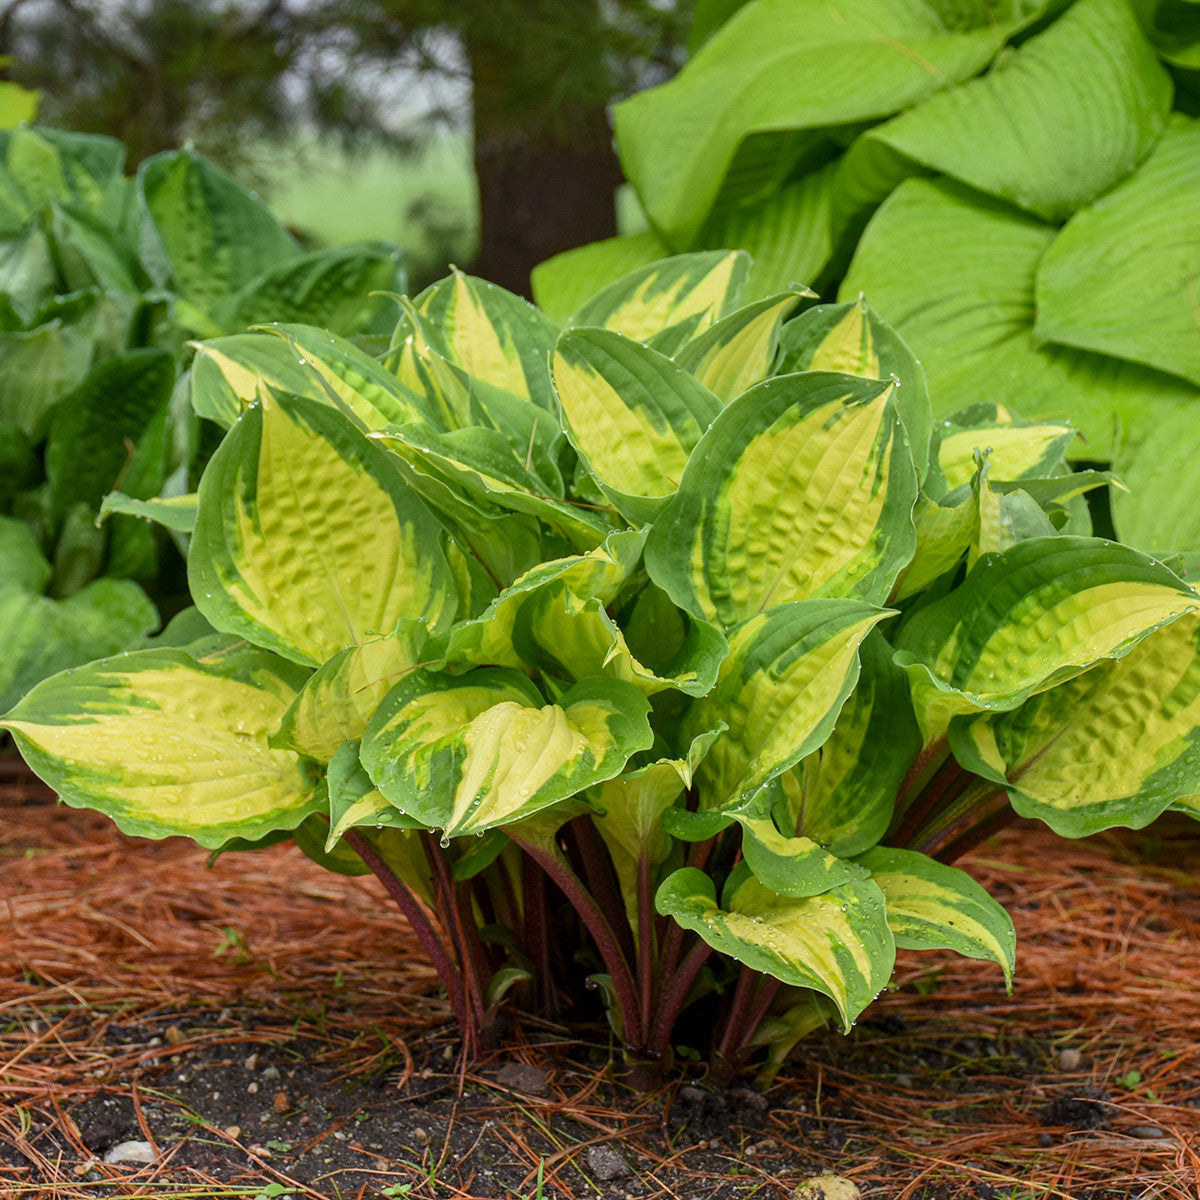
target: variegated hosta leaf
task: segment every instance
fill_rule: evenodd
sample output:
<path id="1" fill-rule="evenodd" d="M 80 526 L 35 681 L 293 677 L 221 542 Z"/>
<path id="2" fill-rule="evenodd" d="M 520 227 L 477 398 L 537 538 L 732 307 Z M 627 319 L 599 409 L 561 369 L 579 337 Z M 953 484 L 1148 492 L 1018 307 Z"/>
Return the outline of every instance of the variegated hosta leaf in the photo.
<path id="1" fill-rule="evenodd" d="M 1170 570 L 1132 549 L 1097 539 L 1059 536 L 1023 540 L 1002 553 L 982 556 L 961 585 L 945 598 L 916 613 L 897 635 L 897 661 L 909 675 L 915 709 L 927 744 L 945 732 L 952 717 L 962 713 L 1013 710 L 1031 696 L 1077 674 L 1105 658 L 1120 658 L 1151 631 L 1200 606 L 1200 598 Z"/>
<path id="2" fill-rule="evenodd" d="M 921 749 L 921 737 L 911 705 L 906 677 L 892 662 L 892 650 L 879 631 L 870 633 L 860 646 L 861 669 L 855 686 L 840 711 L 832 734 L 817 751 L 780 777 L 784 806 L 776 815 L 778 826 L 809 838 L 842 858 L 859 854 L 880 840 L 890 823 L 897 792 L 908 767 Z"/>
<path id="3" fill-rule="evenodd" d="M 782 354 L 776 369 L 778 374 L 802 371 L 834 371 L 867 378 L 896 381 L 894 396 L 896 411 L 908 434 L 911 452 L 920 477 L 925 477 L 932 429 L 932 411 L 924 370 L 905 342 L 860 297 L 858 302 L 814 307 L 783 327 Z"/>
<path id="4" fill-rule="evenodd" d="M 358 741 L 345 741 L 333 754 L 329 761 L 327 772 L 327 784 L 329 811 L 329 824 L 325 847 L 330 852 L 348 830 L 361 826 L 374 828 L 417 829 L 423 827 L 419 821 L 403 814 L 391 804 L 375 786 L 360 762 Z"/>
<path id="5" fill-rule="evenodd" d="M 581 679 L 598 674 L 631 682 L 647 696 L 671 687 L 696 696 L 709 691 L 727 647 L 721 632 L 702 622 L 687 622 L 676 643 L 658 645 L 646 664 L 637 659 L 620 627 L 607 611 L 621 587 L 637 568 L 646 531 L 616 531 L 591 553 L 544 563 L 514 582 L 477 619 L 457 625 L 450 635 L 445 657 L 447 671 L 492 664 L 524 670 L 534 668 L 556 678 Z"/>
<path id="6" fill-rule="evenodd" d="M 916 471 L 890 395 L 894 385 L 834 373 L 811 372 L 768 379 L 727 406 L 692 452 L 676 494 L 656 518 L 645 551 L 649 576 L 687 612 L 729 626 L 775 604 L 817 596 L 850 596 L 881 603 L 916 544 L 911 514 L 917 491 Z"/>
<path id="7" fill-rule="evenodd" d="M 898 947 L 908 949 L 950 949 L 968 957 L 998 962 L 1011 989 L 1016 945 L 1015 929 L 1008 913 L 982 886 L 963 871 L 941 863 L 915 851 L 877 847 L 857 858 L 883 892 L 887 902 L 887 919 Z"/>
<path id="8" fill-rule="evenodd" d="M 1037 817 L 1063 836 L 1080 837 L 1114 826 L 1143 827 L 1178 799 L 1200 792 L 1200 616 L 1191 612 L 1145 636 L 1117 661 L 1106 662 L 1031 698 L 1014 711 L 997 716 L 955 720 L 950 727 L 951 748 L 963 766 L 1007 788 L 1013 806 L 1022 816 Z"/>
<path id="9" fill-rule="evenodd" d="M 553 406 L 546 363 L 560 329 L 540 310 L 509 291 L 454 269 L 450 276 L 427 289 L 419 298 L 419 309 L 438 333 L 438 347 L 445 357 L 472 377 L 533 401 L 545 410 Z"/>
<path id="10" fill-rule="evenodd" d="M 400 810 L 444 831 L 446 838 L 482 831 L 525 818 L 621 771 L 629 755 L 652 744 L 647 701 L 631 686 L 615 680 L 592 679 L 573 686 L 554 704 L 546 704 L 528 679 L 513 670 L 484 669 L 457 677 L 417 670 L 390 692 L 367 727 L 360 758 L 378 787 Z"/>
<path id="11" fill-rule="evenodd" d="M 285 341 L 264 331 L 232 335 L 195 343 L 190 378 L 190 400 L 195 413 L 228 428 L 232 426 L 245 408 L 258 400 L 264 385 L 274 390 L 323 399 L 318 380 Z"/>
<path id="12" fill-rule="evenodd" d="M 254 840 L 277 830 L 289 830 L 322 805 L 315 773 L 295 752 L 270 748 L 268 739 L 305 678 L 302 670 L 258 649 L 241 645 L 197 659 L 180 650 L 145 650 L 109 658 L 49 678 L 33 689 L 0 723 L 13 734 L 28 764 L 70 805 L 104 811 L 125 833 L 156 838 L 183 834 L 212 849 L 234 838 Z"/>
<path id="13" fill-rule="evenodd" d="M 947 492 L 970 482 L 977 468 L 976 451 L 989 451 L 993 479 L 1008 481 L 1059 474 L 1062 470 L 1064 454 L 1079 435 L 1074 427 L 1062 422 L 1024 422 L 1004 405 L 978 404 L 937 422 L 934 431 L 936 439 L 935 456 Z"/>
<path id="14" fill-rule="evenodd" d="M 872 627 L 890 614 L 857 601 L 826 599 L 779 605 L 729 631 L 730 653 L 722 664 L 714 690 L 698 702 L 688 717 L 688 729 L 698 732 L 726 721 L 728 729 L 713 746 L 698 770 L 697 780 L 704 809 L 732 804 L 753 793 L 821 745 L 831 732 L 839 712 L 858 676 L 857 648 Z"/>
<path id="15" fill-rule="evenodd" d="M 897 603 L 917 594 L 958 565 L 968 551 L 979 525 L 979 511 L 975 496 L 964 488 L 936 501 L 921 493 L 914 509 L 916 548 L 910 563 L 901 571 L 888 598 L 890 603 Z"/>
<path id="16" fill-rule="evenodd" d="M 666 258 L 634 271 L 608 285 L 586 302 L 567 322 L 568 326 L 602 326 L 640 342 L 669 335 L 674 345 L 660 344 L 659 348 L 669 355 L 733 310 L 750 268 L 750 259 L 743 251 L 712 251 Z"/>
<path id="17" fill-rule="evenodd" d="M 652 519 L 666 498 L 673 494 L 692 450 L 720 411 L 722 402 L 701 383 L 666 356 L 610 330 L 585 328 L 566 331 L 558 341 L 552 364 L 553 383 L 567 434 L 585 465 L 621 513 L 633 524 Z"/>
<path id="18" fill-rule="evenodd" d="M 782 896 L 799 898 L 821 894 L 843 884 L 851 884 L 866 877 L 865 869 L 833 854 L 807 836 L 791 836 L 781 833 L 770 815 L 765 813 L 753 816 L 739 814 L 738 819 L 743 829 L 742 848 L 744 859 L 756 879 L 766 887 Z"/>
<path id="19" fill-rule="evenodd" d="M 561 532 L 577 548 L 587 550 L 599 544 L 614 525 L 589 506 L 574 503 L 545 493 L 545 484 L 516 456 L 506 438 L 496 430 L 474 427 L 442 435 L 421 425 L 409 424 L 372 435 L 415 470 L 431 478 L 453 493 L 469 495 L 483 504 L 537 517 Z"/>
<path id="20" fill-rule="evenodd" d="M 272 745 L 290 748 L 320 762 L 332 762 L 332 756 L 345 743 L 359 739 L 384 696 L 408 672 L 418 665 L 429 632 L 420 621 L 402 621 L 389 637 L 369 640 L 341 651 L 321 666 L 307 681 L 283 717 L 279 728 L 272 738 Z"/>
<path id="21" fill-rule="evenodd" d="M 214 455 L 199 486 L 199 515 L 189 551 L 189 582 L 198 607 L 218 629 L 238 634 L 300 663 L 321 664 L 341 650 L 390 633 L 403 618 L 419 619 L 431 628 L 453 619 L 457 605 L 456 587 L 441 547 L 441 527 L 395 471 L 386 454 L 333 408 L 303 398 L 278 396 L 246 411 Z"/>
<path id="22" fill-rule="evenodd" d="M 740 962 L 794 986 L 811 988 L 833 999 L 847 1029 L 888 982 L 894 963 L 895 943 L 886 921 L 884 895 L 869 878 L 836 888 L 815 897 L 789 898 L 776 895 L 748 874 L 738 886 L 735 876 L 730 881 L 732 892 L 725 907 L 718 905 L 711 879 L 701 870 L 686 868 L 669 875 L 656 894 L 657 909 L 698 934 L 705 942 Z"/>
<path id="23" fill-rule="evenodd" d="M 769 296 L 736 310 L 687 343 L 675 358 L 676 364 L 693 376 L 721 401 L 727 403 L 770 374 L 778 352 L 781 322 L 802 298 L 816 298 L 809 288 L 796 287 L 793 291 Z"/>

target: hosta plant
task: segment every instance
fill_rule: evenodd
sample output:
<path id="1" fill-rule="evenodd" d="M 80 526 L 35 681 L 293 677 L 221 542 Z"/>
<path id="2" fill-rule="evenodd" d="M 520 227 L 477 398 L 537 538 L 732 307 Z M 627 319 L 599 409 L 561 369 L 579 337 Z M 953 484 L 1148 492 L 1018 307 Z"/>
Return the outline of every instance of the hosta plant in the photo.
<path id="1" fill-rule="evenodd" d="M 279 326 L 202 345 L 191 394 L 196 409 L 230 426 L 200 481 L 187 565 L 195 605 L 151 647 L 72 669 L 38 685 L 3 720 L 31 765 L 70 804 L 101 809 L 132 835 L 188 835 L 215 853 L 289 839 L 333 870 L 374 873 L 422 938 L 470 1049 L 498 1033 L 502 1014 L 521 1010 L 581 1021 L 603 1009 L 630 1059 L 662 1064 L 676 1041 L 710 1037 L 713 1060 L 726 1070 L 766 1046 L 769 1071 L 805 1032 L 828 1020 L 849 1026 L 889 981 L 897 947 L 958 951 L 1013 971 L 1014 931 L 1004 909 L 952 861 L 1019 813 L 1072 837 L 1114 825 L 1139 826 L 1200 792 L 1200 597 L 1165 564 L 1091 535 L 1082 494 L 1106 479 L 1063 466 L 1073 430 L 1059 423 L 1027 424 L 998 402 L 934 423 L 919 364 L 864 303 L 815 307 L 802 289 L 739 305 L 745 255 L 714 253 L 664 260 L 593 296 L 562 328 L 516 297 L 458 273 L 400 306 L 392 347 L 378 359 L 311 326 Z"/>
<path id="2" fill-rule="evenodd" d="M 373 291 L 398 286 L 397 250 L 377 243 L 306 253 L 251 193 L 189 151 L 152 157 L 131 179 L 124 174 L 124 147 L 114 139 L 23 127 L 0 133 L 0 644 L 0 708 L 7 708 L 47 673 L 132 645 L 159 624 L 158 602 L 179 588 L 170 571 L 179 560 L 164 537 L 129 514 L 143 500 L 190 491 L 189 476 L 213 445 L 175 386 L 191 359 L 190 337 L 238 332 L 261 320 L 314 320 L 346 336 L 389 331 L 378 323 L 391 309 Z M 119 513 L 99 528 L 96 521 L 105 497 L 117 490 L 127 499 L 108 502 Z"/>

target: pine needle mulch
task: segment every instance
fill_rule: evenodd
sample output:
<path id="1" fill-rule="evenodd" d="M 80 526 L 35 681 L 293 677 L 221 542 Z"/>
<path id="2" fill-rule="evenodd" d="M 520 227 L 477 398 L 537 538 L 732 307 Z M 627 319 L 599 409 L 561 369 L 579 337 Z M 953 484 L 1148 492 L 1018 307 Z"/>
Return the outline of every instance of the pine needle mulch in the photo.
<path id="1" fill-rule="evenodd" d="M 1200 1191 L 1200 839 L 1177 833 L 1065 843 L 1035 828 L 1005 832 L 974 857 L 970 871 L 1011 909 L 1020 938 L 1016 989 L 1007 996 L 993 967 L 951 956 L 902 952 L 895 982 L 849 1038 L 822 1034 L 772 1087 L 752 1140 L 697 1142 L 667 1123 L 689 1081 L 675 1078 L 656 1096 L 605 1103 L 612 1090 L 586 1055 L 517 1038 L 500 1053 L 533 1065 L 554 1056 L 550 1093 L 536 1103 L 539 1128 L 560 1120 L 616 1138 L 638 1169 L 634 1179 L 579 1188 L 580 1197 L 787 1197 L 816 1168 L 853 1179 L 864 1195 L 900 1200 L 1131 1197 L 1195 1200 Z M 0 1158 L 0 1196 L 70 1200 L 102 1196 L 179 1197 L 334 1195 L 291 1181 L 284 1168 L 261 1162 L 256 1188 L 237 1187 L 155 1166 L 134 1174 L 108 1167 L 103 1189 L 79 1179 L 86 1151 L 70 1118 L 71 1104 L 128 1080 L 135 1106 L 148 1071 L 195 1040 L 246 1042 L 246 1013 L 262 1015 L 256 1043 L 304 1035 L 348 1078 L 390 1064 L 399 1086 L 413 1078 L 414 1053 L 433 1039 L 451 1045 L 433 971 L 373 880 L 331 876 L 286 847 L 222 858 L 211 868 L 190 842 L 125 839 L 102 817 L 32 802 L 34 788 L 11 780 L 0 789 L 0 1137 L 37 1168 L 38 1188 Z M 509 1123 L 512 1154 L 529 1168 L 514 1195 L 573 1196 L 586 1137 L 550 1153 L 530 1148 L 516 1119 Z M 79 1157 L 50 1162 L 31 1142 L 31 1130 L 56 1123 Z M 495 1195 L 459 1181 L 439 1192 L 428 1174 L 392 1195 L 471 1198 Z M 104 1034 L 116 1022 L 161 1028 L 162 1038 L 124 1046 Z M 496 1100 L 493 1074 L 484 1061 L 465 1077 Z M 210 1014 L 200 1032 L 179 1033 L 180 1012 Z"/>

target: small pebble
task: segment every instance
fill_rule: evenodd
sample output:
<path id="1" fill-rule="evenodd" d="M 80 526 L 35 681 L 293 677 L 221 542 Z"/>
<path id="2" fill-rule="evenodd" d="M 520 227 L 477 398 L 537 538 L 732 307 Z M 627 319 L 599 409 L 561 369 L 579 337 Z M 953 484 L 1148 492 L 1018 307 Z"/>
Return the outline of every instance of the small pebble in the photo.
<path id="1" fill-rule="evenodd" d="M 178 1045 L 185 1041 L 185 1036 L 178 1026 L 173 1024 L 166 1029 L 165 1034 L 167 1042 L 172 1045 Z"/>
<path id="2" fill-rule="evenodd" d="M 149 1142 L 141 1141 L 128 1141 L 119 1144 L 108 1150 L 104 1157 L 104 1161 L 109 1164 L 126 1163 L 141 1163 L 146 1164 L 154 1162 L 155 1156 L 153 1148 Z"/>
<path id="3" fill-rule="evenodd" d="M 632 1173 L 631 1169 L 622 1155 L 609 1147 L 601 1145 L 593 1145 L 585 1152 L 588 1166 L 595 1178 L 603 1182 L 629 1177 Z"/>
<path id="4" fill-rule="evenodd" d="M 1054 1145 L 1054 1140 L 1053 1136 L 1047 1133 L 1040 1133 L 1038 1138 L 1039 1145 L 1043 1147 L 1049 1147 Z"/>
<path id="5" fill-rule="evenodd" d="M 274 1066 L 268 1066 L 261 1073 L 263 1078 L 272 1080 L 280 1078 L 280 1072 L 278 1068 Z"/>
<path id="6" fill-rule="evenodd" d="M 1057 1062 L 1060 1070 L 1070 1072 L 1079 1070 L 1082 1064 L 1082 1055 L 1079 1050 L 1072 1048 L 1060 1050 L 1057 1056 Z"/>
<path id="7" fill-rule="evenodd" d="M 224 1129 L 224 1132 L 228 1137 L 236 1139 L 240 1136 L 242 1131 L 240 1126 L 236 1125 L 230 1125 Z"/>
<path id="8" fill-rule="evenodd" d="M 253 1072 L 257 1069 L 258 1061 L 258 1057 L 257 1053 L 251 1053 L 244 1061 L 243 1065 L 245 1070 L 249 1072 Z"/>
<path id="9" fill-rule="evenodd" d="M 824 1173 L 810 1178 L 800 1184 L 793 1194 L 793 1200 L 859 1200 L 861 1193 L 857 1186 L 851 1180 L 829 1173 Z"/>
<path id="10" fill-rule="evenodd" d="M 1166 1132 L 1160 1128 L 1153 1126 L 1136 1126 L 1127 1131 L 1128 1135 L 1132 1137 L 1146 1139 L 1159 1139 L 1167 1136 Z"/>
<path id="11" fill-rule="evenodd" d="M 247 1086 L 247 1092 L 250 1094 L 256 1094 L 259 1090 L 259 1086 L 256 1081 L 252 1081 Z"/>
<path id="12" fill-rule="evenodd" d="M 548 1096 L 549 1090 L 547 1072 L 541 1068 L 516 1062 L 510 1062 L 500 1069 L 495 1078 L 497 1083 L 508 1089 L 532 1096 Z"/>
<path id="13" fill-rule="evenodd" d="M 286 1091 L 281 1090 L 276 1093 L 273 1103 L 274 1111 L 279 1114 L 286 1113 L 292 1107 L 290 1099 Z"/>
<path id="14" fill-rule="evenodd" d="M 423 1128 L 415 1128 L 412 1132 L 413 1139 L 422 1145 L 429 1142 L 430 1136 L 428 1132 Z"/>

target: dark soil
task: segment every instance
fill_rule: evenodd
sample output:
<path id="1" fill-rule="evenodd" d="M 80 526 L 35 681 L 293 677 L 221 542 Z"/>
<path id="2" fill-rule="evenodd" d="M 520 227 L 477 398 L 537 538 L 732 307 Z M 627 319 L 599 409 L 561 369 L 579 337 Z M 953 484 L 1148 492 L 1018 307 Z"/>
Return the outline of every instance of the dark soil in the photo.
<path id="1" fill-rule="evenodd" d="M 1025 942 L 1013 997 L 986 965 L 941 956 L 902 955 L 898 983 L 848 1037 L 826 1033 L 764 1094 L 749 1076 L 723 1092 L 707 1090 L 702 1067 L 683 1061 L 656 1093 L 634 1093 L 614 1080 L 608 1045 L 567 1039 L 565 1031 L 529 1023 L 498 1053 L 465 1065 L 427 967 L 371 880 L 332 879 L 287 848 L 224 858 L 210 871 L 192 846 L 126 839 L 94 815 L 26 805 L 10 793 L 0 836 L 0 1198 L 75 1200 L 114 1197 L 269 1200 L 277 1196 L 581 1200 L 628 1197 L 789 1200 L 804 1179 L 827 1170 L 854 1180 L 863 1195 L 913 1200 L 1061 1197 L 1067 1200 L 1196 1199 L 1200 1185 L 1200 996 L 1200 894 L 1176 868 L 1123 865 L 1129 849 L 1115 843 L 1063 848 L 1034 830 L 1006 835 L 972 869 L 1011 908 Z M 146 1163 L 105 1162 L 125 1143 L 143 1144 Z"/>

